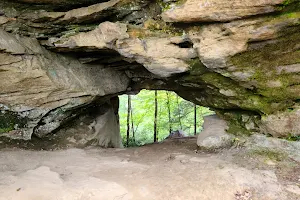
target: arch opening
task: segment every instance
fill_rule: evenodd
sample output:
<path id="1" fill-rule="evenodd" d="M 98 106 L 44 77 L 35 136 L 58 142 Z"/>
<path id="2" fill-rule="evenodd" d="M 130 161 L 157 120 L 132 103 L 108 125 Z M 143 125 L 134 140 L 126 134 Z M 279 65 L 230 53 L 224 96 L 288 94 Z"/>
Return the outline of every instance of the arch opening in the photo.
<path id="1" fill-rule="evenodd" d="M 178 96 L 175 92 L 163 90 L 143 90 L 134 95 L 126 94 L 119 96 L 120 102 L 119 113 L 120 131 L 124 147 L 142 146 L 143 145 L 155 142 L 160 142 L 167 139 L 186 137 L 194 137 L 201 132 L 204 120 L 203 117 L 215 113 L 206 107 L 199 106 Z"/>

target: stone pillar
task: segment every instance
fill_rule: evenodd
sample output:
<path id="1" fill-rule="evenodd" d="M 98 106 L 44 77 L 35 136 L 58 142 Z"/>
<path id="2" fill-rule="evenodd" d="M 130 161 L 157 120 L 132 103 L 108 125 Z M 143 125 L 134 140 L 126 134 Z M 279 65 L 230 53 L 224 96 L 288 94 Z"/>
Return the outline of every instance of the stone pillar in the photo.
<path id="1" fill-rule="evenodd" d="M 93 128 L 95 136 L 95 140 L 96 138 L 99 146 L 106 147 L 122 148 L 123 147 L 122 143 L 122 139 L 120 133 L 119 117 L 118 113 L 119 101 L 118 97 L 115 97 L 111 99 L 109 103 L 105 104 L 105 107 L 101 107 L 101 111 L 105 110 L 104 114 L 100 115 L 96 117 L 94 122 L 93 123 Z"/>
<path id="2" fill-rule="evenodd" d="M 227 125 L 226 121 L 220 118 L 216 115 L 211 115 L 209 116 L 205 116 L 204 119 L 203 130 L 199 135 L 197 141 L 197 145 L 204 148 L 208 149 L 212 149 L 223 148 L 231 145 L 231 135 L 230 135 L 226 133 Z"/>

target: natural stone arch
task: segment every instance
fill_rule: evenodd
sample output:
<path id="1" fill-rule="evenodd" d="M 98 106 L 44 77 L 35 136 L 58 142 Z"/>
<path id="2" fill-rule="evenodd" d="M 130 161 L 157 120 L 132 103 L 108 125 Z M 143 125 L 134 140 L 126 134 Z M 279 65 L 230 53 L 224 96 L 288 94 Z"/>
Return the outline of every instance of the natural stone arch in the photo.
<path id="1" fill-rule="evenodd" d="M 299 6 L 297 1 L 260 1 L 253 4 L 249 1 L 245 12 L 237 12 L 244 3 L 239 1 L 235 4 L 238 10 L 232 13 L 227 12 L 227 0 L 209 5 L 207 12 L 198 12 L 197 1 L 192 0 L 165 4 L 159 9 L 159 2 L 143 1 L 111 1 L 94 4 L 91 0 L 86 7 L 59 12 L 50 4 L 31 6 L 32 1 L 22 0 L 23 4 L 2 1 L 0 13 L 0 77 L 2 81 L 0 88 L 1 121 L 5 121 L 0 128 L 1 135 L 22 139 L 30 139 L 32 134 L 42 137 L 54 131 L 63 124 L 77 117 L 93 106 L 104 105 L 117 95 L 146 89 L 160 89 L 174 91 L 184 98 L 197 104 L 212 108 L 220 116 L 229 121 L 229 129 L 233 132 L 260 132 L 278 137 L 285 137 L 290 134 L 299 135 L 299 51 Z M 190 17 L 188 9 L 202 14 L 195 17 Z M 175 17 L 178 11 L 185 13 L 181 16 Z M 83 15 L 71 15 L 79 12 Z M 176 24 L 168 24 L 169 20 Z"/>

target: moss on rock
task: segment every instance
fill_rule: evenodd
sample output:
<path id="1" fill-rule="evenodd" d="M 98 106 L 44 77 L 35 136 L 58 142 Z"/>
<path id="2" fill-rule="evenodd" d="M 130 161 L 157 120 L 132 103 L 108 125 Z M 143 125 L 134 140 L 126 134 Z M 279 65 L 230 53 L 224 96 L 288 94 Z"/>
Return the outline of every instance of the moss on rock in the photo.
<path id="1" fill-rule="evenodd" d="M 298 0 L 285 0 L 284 2 L 280 4 L 275 7 L 276 9 L 277 10 L 285 13 L 288 12 L 299 11 L 300 9 L 300 1 Z"/>
<path id="2" fill-rule="evenodd" d="M 18 128 L 23 128 L 25 125 L 26 127 L 26 122 L 27 122 L 26 118 L 23 118 L 16 114 L 16 113 L 8 111 L 1 111 L 0 114 L 0 133 L 6 133 Z"/>
<path id="3" fill-rule="evenodd" d="M 158 4 L 161 6 L 162 10 L 162 11 L 166 11 L 170 9 L 175 6 L 179 6 L 183 5 L 186 1 L 187 0 L 182 0 L 170 1 L 166 2 L 162 0 L 158 0 Z"/>
<path id="4" fill-rule="evenodd" d="M 299 78 L 295 77 L 293 73 L 285 73 L 281 66 L 287 66 L 300 63 L 300 52 L 297 45 L 299 44 L 300 38 L 300 26 L 291 26 L 277 33 L 280 37 L 272 42 L 265 44 L 259 48 L 251 48 L 251 42 L 248 51 L 235 55 L 229 61 L 240 70 L 245 71 L 254 70 L 255 72 L 249 80 L 255 84 L 257 94 L 267 97 L 271 101 L 277 102 L 281 100 L 292 99 L 298 99 L 300 96 L 296 93 L 291 92 L 295 86 L 300 84 Z M 289 16 L 296 16 L 300 18 L 299 12 Z M 271 84 L 276 82 L 276 85 Z"/>
<path id="5" fill-rule="evenodd" d="M 259 132 L 259 129 L 258 124 L 260 120 L 260 116 L 258 113 L 240 110 L 216 110 L 216 113 L 221 116 L 227 121 L 228 127 L 227 132 L 236 135 L 250 135 L 254 132 Z"/>
<path id="6" fill-rule="evenodd" d="M 128 31 L 127 31 L 130 36 L 136 38 L 159 37 L 158 38 L 164 37 L 181 36 L 184 34 L 184 31 L 180 29 L 174 27 L 170 24 L 168 24 L 163 21 L 149 19 L 144 22 L 144 26 L 143 27 L 132 25 L 128 25 Z"/>
<path id="7" fill-rule="evenodd" d="M 190 75 L 192 75 L 192 76 L 204 74 L 206 72 L 208 72 L 208 70 L 205 66 L 201 61 L 199 58 L 195 58 L 197 59 L 192 59 L 186 62 L 189 64 L 190 68 L 189 73 L 190 71 Z"/>

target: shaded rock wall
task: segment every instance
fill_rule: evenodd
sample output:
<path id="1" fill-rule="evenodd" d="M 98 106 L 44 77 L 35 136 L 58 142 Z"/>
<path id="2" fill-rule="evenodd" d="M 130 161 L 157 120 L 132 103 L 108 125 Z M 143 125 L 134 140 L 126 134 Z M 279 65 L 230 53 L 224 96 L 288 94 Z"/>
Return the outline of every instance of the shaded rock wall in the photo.
<path id="1" fill-rule="evenodd" d="M 298 119 L 300 92 L 299 88 L 300 56 L 300 0 L 260 0 L 256 1 L 226 0 L 201 0 L 167 1 L 128 0 L 92 1 L 71 1 L 65 0 L 58 3 L 53 0 L 21 0 L 14 3 L 2 0 L 0 4 L 0 77 L 3 82 L 0 87 L 1 118 L 5 121 L 0 128 L 0 134 L 15 138 L 30 139 L 32 134 L 42 138 L 59 128 L 63 124 L 79 116 L 89 106 L 109 101 L 113 96 L 143 89 L 162 89 L 175 91 L 184 98 L 197 104 L 210 107 L 229 122 L 229 132 L 259 132 L 279 137 L 285 137 L 291 135 L 300 135 L 300 130 L 297 123 Z M 284 128 L 276 128 L 284 121 Z"/>
<path id="2" fill-rule="evenodd" d="M 32 134 L 42 137 L 58 128 L 63 122 L 75 117 L 87 106 L 97 100 L 97 96 L 106 96 L 119 93 L 127 88 L 129 83 L 129 79 L 125 74 L 100 65 L 83 65 L 75 58 L 68 56 L 63 56 L 49 52 L 39 45 L 38 40 L 25 37 L 19 38 L 3 31 L 0 32 L 1 38 L 0 45 L 1 51 L 0 72 L 1 84 L 0 88 L 1 92 L 0 98 L 2 114 L 1 121 L 9 120 L 9 123 L 2 125 L 0 132 L 11 137 L 16 138 L 30 139 Z M 12 120 L 12 115 L 17 115 L 19 119 Z"/>

